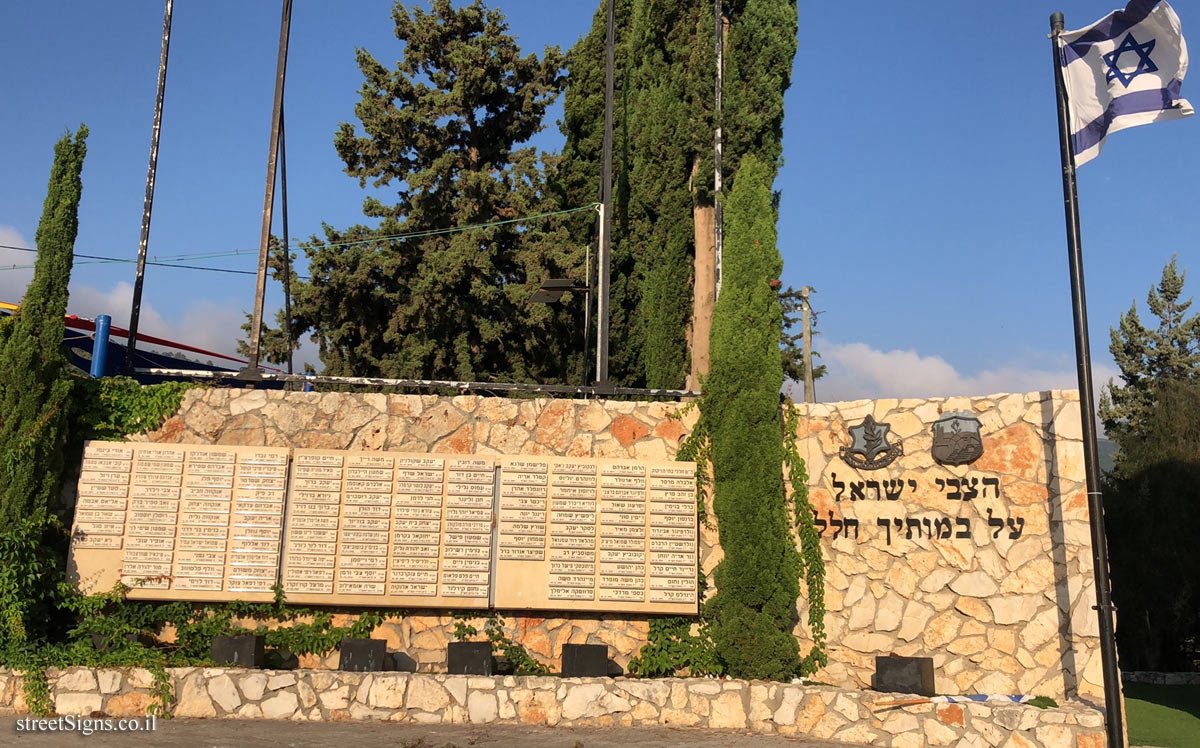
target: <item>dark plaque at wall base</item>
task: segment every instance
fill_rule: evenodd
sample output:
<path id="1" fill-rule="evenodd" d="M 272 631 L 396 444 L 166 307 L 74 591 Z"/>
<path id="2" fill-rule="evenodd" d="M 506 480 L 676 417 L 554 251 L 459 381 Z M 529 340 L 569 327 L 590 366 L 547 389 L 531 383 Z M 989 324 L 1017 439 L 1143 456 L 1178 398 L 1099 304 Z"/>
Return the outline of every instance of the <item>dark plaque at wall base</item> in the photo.
<path id="1" fill-rule="evenodd" d="M 488 642 L 450 642 L 447 646 L 447 654 L 448 674 L 484 675 L 488 676 L 493 675 L 494 671 L 492 652 L 492 644 Z"/>
<path id="2" fill-rule="evenodd" d="M 876 656 L 876 670 L 872 682 L 873 691 L 891 692 L 929 696 L 936 695 L 934 683 L 934 670 L 932 658 L 922 657 Z"/>
<path id="3" fill-rule="evenodd" d="M 381 671 L 385 669 L 386 641 L 381 639 L 368 639 L 344 638 L 339 646 L 339 670 L 358 672 Z"/>
<path id="4" fill-rule="evenodd" d="M 562 677 L 603 677 L 608 675 L 608 650 L 607 645 L 599 644 L 564 644 L 562 652 Z"/>
<path id="5" fill-rule="evenodd" d="M 213 638 L 211 648 L 211 658 L 217 665 L 231 665 L 243 667 L 262 668 L 264 663 L 264 637 L 251 634 L 232 636 L 217 636 Z"/>

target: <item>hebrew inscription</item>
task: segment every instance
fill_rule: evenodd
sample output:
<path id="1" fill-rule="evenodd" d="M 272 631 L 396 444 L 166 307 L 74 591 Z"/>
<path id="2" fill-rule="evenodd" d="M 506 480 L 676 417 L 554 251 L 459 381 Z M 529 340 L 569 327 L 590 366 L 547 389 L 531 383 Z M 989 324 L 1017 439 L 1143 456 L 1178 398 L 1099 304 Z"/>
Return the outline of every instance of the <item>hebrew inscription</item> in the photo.
<path id="1" fill-rule="evenodd" d="M 91 442 L 86 445 L 72 543 L 72 565 L 82 590 L 96 593 L 120 581 L 132 588 L 131 598 L 178 600 L 271 600 L 278 582 L 290 602 L 312 604 L 477 609 L 488 608 L 696 613 L 698 534 L 693 463 L 542 457 L 512 457 Z"/>
<path id="2" fill-rule="evenodd" d="M 106 590 L 118 581 L 130 587 L 130 599 L 216 600 L 225 599 L 270 600 L 277 580 L 289 453 L 287 449 L 89 442 L 85 447 L 72 540 L 72 558 L 81 581 L 92 591 Z"/>

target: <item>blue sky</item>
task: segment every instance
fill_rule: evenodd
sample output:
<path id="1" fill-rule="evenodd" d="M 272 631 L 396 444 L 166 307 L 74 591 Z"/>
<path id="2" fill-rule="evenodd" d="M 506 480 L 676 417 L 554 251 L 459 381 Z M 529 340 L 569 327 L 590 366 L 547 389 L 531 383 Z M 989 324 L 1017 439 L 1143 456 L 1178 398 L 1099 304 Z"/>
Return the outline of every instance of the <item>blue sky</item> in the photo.
<path id="1" fill-rule="evenodd" d="M 1069 29 L 1087 25 L 1112 9 L 1113 0 L 987 3 L 865 1 L 856 3 L 801 3 L 801 31 L 786 112 L 779 245 L 785 261 L 784 283 L 815 286 L 820 319 L 817 346 L 831 372 L 818 386 L 819 398 L 972 394 L 1076 386 L 1048 21 L 1049 12 L 1063 10 Z M 76 252 L 133 258 L 137 250 L 164 7 L 156 0 L 115 3 L 45 0 L 0 5 L 0 244 L 32 246 L 55 139 L 84 121 L 91 128 Z M 177 0 L 149 254 L 163 256 L 242 249 L 248 254 L 196 263 L 253 270 L 261 220 L 280 3 Z M 1116 373 L 1107 351 L 1109 328 L 1136 298 L 1143 312 L 1146 293 L 1170 257 L 1200 274 L 1200 211 L 1195 209 L 1200 158 L 1200 119 L 1125 130 L 1111 137 L 1102 155 L 1079 170 L 1083 240 L 1094 361 L 1100 382 Z M 342 172 L 331 141 L 338 122 L 351 121 L 361 77 L 354 64 L 355 45 L 390 63 L 400 56 L 386 0 L 295 0 L 287 88 L 290 229 L 293 238 L 360 221 L 363 190 Z M 253 295 L 253 277 L 152 267 L 147 271 L 142 330 L 229 352 Z M 525 51 L 569 46 L 588 29 L 595 3 L 496 0 Z M 112 314 L 117 325 L 127 321 L 133 265 L 76 264 L 70 310 L 81 315 Z M 17 301 L 30 272 L 0 269 L 0 300 Z M 1185 33 L 1200 28 L 1200 1 L 1177 0 Z M 556 151 L 563 141 L 553 121 L 534 143 Z M 0 268 L 29 263 L 28 254 L 0 249 Z M 1185 81 L 1183 94 L 1200 100 L 1200 83 Z M 281 291 L 271 288 L 268 305 L 281 304 Z"/>

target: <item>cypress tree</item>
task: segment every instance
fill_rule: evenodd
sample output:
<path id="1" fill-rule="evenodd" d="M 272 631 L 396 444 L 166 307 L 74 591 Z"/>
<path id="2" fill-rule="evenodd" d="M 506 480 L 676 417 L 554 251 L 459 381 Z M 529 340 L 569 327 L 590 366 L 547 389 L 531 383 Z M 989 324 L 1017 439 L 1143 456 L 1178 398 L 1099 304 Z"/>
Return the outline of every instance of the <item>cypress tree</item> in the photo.
<path id="1" fill-rule="evenodd" d="M 693 204 L 698 195 L 707 195 L 707 189 L 692 190 L 710 183 L 711 166 L 705 171 L 702 165 L 712 149 L 712 105 L 715 62 L 710 4 L 674 0 L 635 0 L 629 35 L 629 101 L 628 122 L 630 146 L 628 224 L 627 240 L 634 249 L 636 279 L 639 284 L 645 384 L 650 387 L 682 387 L 689 367 L 687 331 L 691 319 L 694 245 Z"/>
<path id="2" fill-rule="evenodd" d="M 614 123 L 615 168 L 610 373 L 621 385 L 682 386 L 688 366 L 688 329 L 691 312 L 696 215 L 712 205 L 713 88 L 715 68 L 713 5 L 685 0 L 616 0 L 616 101 Z M 743 154 L 754 153 L 774 175 L 781 153 L 783 99 L 796 49 L 797 0 L 726 0 L 724 10 L 728 25 L 725 60 L 723 177 L 729 190 Z M 600 177 L 604 84 L 605 0 L 601 0 L 590 31 L 571 51 L 562 130 L 567 138 L 559 180 L 566 205 L 596 199 Z"/>
<path id="3" fill-rule="evenodd" d="M 712 370 L 705 390 L 703 408 L 711 439 L 715 506 L 724 558 L 713 573 L 717 594 L 705 605 L 717 651 L 735 677 L 780 679 L 792 676 L 800 667 L 798 644 L 792 633 L 800 560 L 788 529 L 782 476 L 783 448 L 779 411 L 783 369 L 780 347 L 782 312 L 778 296 L 771 283 L 782 271 L 782 260 L 776 245 L 775 216 L 771 191 L 771 168 L 752 155 L 744 157 L 728 202 L 724 284 L 714 311 L 712 338 Z"/>
<path id="4" fill-rule="evenodd" d="M 69 133 L 57 142 L 43 212 L 35 236 L 38 251 L 33 277 L 19 310 L 6 324 L 0 356 L 0 516 L 6 525 L 43 519 L 61 480 L 71 403 L 72 378 L 61 350 L 74 244 L 78 228 L 78 208 L 82 192 L 81 172 L 86 152 L 87 127 L 81 125 L 73 140 Z"/>
<path id="5" fill-rule="evenodd" d="M 614 179 L 612 228 L 610 252 L 611 274 L 610 297 L 610 380 L 622 386 L 640 386 L 645 380 L 642 359 L 642 332 L 638 312 L 641 285 L 636 282 L 634 255 L 628 236 L 629 165 L 631 154 L 628 133 L 628 32 L 633 0 L 615 0 L 614 22 Z M 607 0 L 601 0 L 590 30 L 569 52 L 567 65 L 568 75 L 561 129 L 566 138 L 561 161 L 553 179 L 560 206 L 568 208 L 599 200 L 602 169 L 602 152 L 604 119 Z M 569 219 L 570 236 L 596 243 L 596 216 L 580 214 Z"/>

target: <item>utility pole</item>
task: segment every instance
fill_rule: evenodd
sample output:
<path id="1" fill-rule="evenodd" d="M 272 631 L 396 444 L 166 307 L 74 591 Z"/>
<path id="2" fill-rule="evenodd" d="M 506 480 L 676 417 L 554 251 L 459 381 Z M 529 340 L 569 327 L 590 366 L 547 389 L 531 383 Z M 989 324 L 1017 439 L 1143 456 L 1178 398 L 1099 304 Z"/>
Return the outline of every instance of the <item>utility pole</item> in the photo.
<path id="1" fill-rule="evenodd" d="M 259 367 L 262 320 L 269 252 L 269 241 L 272 219 L 281 124 L 284 87 L 292 6 L 292 0 L 284 0 L 279 41 L 272 121 L 270 135 L 268 164 L 260 242 L 260 248 L 254 305 L 251 325 L 249 362 L 238 374 L 239 378 L 252 381 L 261 380 L 262 371 Z"/>
<path id="2" fill-rule="evenodd" d="M 815 391 L 812 366 L 812 317 L 809 299 L 810 295 L 813 290 L 811 286 L 805 286 L 800 289 L 802 312 L 802 336 L 803 346 L 802 361 L 804 369 L 804 402 L 809 403 L 815 403 Z"/>
<path id="3" fill-rule="evenodd" d="M 159 141 L 164 98 L 173 7 L 173 0 L 166 0 L 165 7 L 152 136 L 135 279 L 127 338 L 126 353 L 123 369 L 128 372 L 133 370 L 139 322 L 154 192 Z"/>

